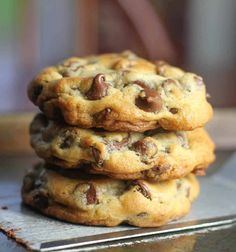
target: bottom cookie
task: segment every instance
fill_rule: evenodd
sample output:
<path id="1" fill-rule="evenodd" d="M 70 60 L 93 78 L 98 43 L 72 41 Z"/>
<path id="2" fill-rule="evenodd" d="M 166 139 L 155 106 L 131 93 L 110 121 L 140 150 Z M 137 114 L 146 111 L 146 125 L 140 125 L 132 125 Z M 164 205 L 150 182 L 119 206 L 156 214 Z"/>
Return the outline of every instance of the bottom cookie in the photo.
<path id="1" fill-rule="evenodd" d="M 191 206 L 191 202 L 196 198 L 199 192 L 199 185 L 194 175 L 190 174 L 184 178 L 162 182 L 148 182 L 144 180 L 136 180 L 132 181 L 111 179 L 106 177 L 97 175 L 95 176 L 78 173 L 76 177 L 69 171 L 63 171 L 63 174 L 47 169 L 40 163 L 35 168 L 28 171 L 24 179 L 22 190 L 22 194 L 23 202 L 45 214 L 62 220 L 74 223 L 91 225 L 114 226 L 125 223 L 135 226 L 144 227 L 154 227 L 163 225 L 172 220 L 177 219 L 185 215 L 189 212 Z"/>

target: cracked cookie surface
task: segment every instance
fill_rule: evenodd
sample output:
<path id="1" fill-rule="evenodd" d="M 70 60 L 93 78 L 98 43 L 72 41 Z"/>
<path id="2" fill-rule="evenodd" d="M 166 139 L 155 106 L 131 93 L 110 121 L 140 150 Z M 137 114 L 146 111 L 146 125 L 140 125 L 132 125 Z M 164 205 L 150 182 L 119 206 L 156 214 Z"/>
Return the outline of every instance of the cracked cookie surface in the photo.
<path id="1" fill-rule="evenodd" d="M 74 223 L 91 225 L 114 226 L 124 223 L 141 227 L 150 227 L 161 226 L 172 220 L 177 219 L 185 215 L 189 212 L 191 206 L 191 202 L 196 198 L 199 192 L 199 185 L 194 175 L 190 174 L 184 178 L 162 182 L 148 182 L 144 180 L 127 181 L 108 178 L 101 176 L 89 176 L 85 174 L 73 171 L 64 170 L 62 174 L 52 170 L 46 169 L 40 164 L 33 169 L 29 170 L 24 179 L 22 190 L 22 194 L 23 202 L 45 214 L 62 220 Z"/>
<path id="2" fill-rule="evenodd" d="M 180 69 L 163 62 L 159 61 L 155 64 L 141 58 L 130 52 L 124 52 L 119 54 L 106 54 L 81 58 L 71 58 L 66 60 L 60 64 L 45 69 L 35 77 L 28 87 L 28 95 L 31 101 L 48 117 L 52 119 L 63 119 L 68 125 L 75 125 L 84 128 L 103 128 L 109 131 L 134 131 L 141 132 L 159 127 L 169 130 L 191 130 L 204 125 L 212 116 L 212 108 L 206 99 L 206 92 L 204 83 L 201 77 L 195 74 L 186 72 Z"/>
<path id="3" fill-rule="evenodd" d="M 205 130 L 201 128 L 186 132 L 178 131 L 174 132 L 170 132 L 160 129 L 148 131 L 144 133 L 110 132 L 94 129 L 82 129 L 47 119 L 43 114 L 38 114 L 34 119 L 30 128 L 31 144 L 39 157 L 43 158 L 46 162 L 60 167 L 69 169 L 78 168 L 90 173 L 98 173 L 105 174 L 111 177 L 123 179 L 147 179 L 157 181 L 172 179 L 182 177 L 191 172 L 204 173 L 204 171 L 214 159 L 214 145 Z"/>

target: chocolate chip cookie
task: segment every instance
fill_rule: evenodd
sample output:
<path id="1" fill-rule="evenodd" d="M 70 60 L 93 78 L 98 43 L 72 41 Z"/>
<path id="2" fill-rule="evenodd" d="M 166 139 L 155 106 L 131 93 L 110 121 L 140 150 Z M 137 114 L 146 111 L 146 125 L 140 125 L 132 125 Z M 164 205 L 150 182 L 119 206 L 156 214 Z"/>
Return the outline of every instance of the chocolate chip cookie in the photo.
<path id="1" fill-rule="evenodd" d="M 123 179 L 148 179 L 158 181 L 182 177 L 191 172 L 204 173 L 204 171 L 214 159 L 214 145 L 204 129 L 201 128 L 186 132 L 179 131 L 173 132 L 166 131 L 162 129 L 151 130 L 144 133 L 111 132 L 94 129 L 83 129 L 47 119 L 43 114 L 38 114 L 34 119 L 30 127 L 31 143 L 38 156 L 44 159 L 49 163 L 55 165 L 65 168 L 79 168 L 91 173 L 98 173 L 105 174 L 111 177 Z"/>
<path id="2" fill-rule="evenodd" d="M 186 72 L 161 61 L 156 62 L 155 64 L 141 58 L 130 52 L 125 52 L 118 54 L 106 54 L 81 58 L 71 58 L 66 60 L 60 64 L 45 69 L 35 77 L 28 87 L 28 95 L 31 101 L 48 117 L 52 119 L 63 119 L 68 125 L 74 125 L 84 128 L 103 128 L 109 131 L 131 131 L 142 132 L 159 127 L 169 130 L 191 130 L 204 125 L 212 116 L 212 108 L 206 99 L 206 92 L 204 83 L 202 78 L 195 74 Z"/>
<path id="3" fill-rule="evenodd" d="M 114 226 L 124 223 L 141 227 L 151 227 L 160 226 L 174 219 L 180 218 L 189 212 L 191 206 L 191 202 L 196 198 L 199 192 L 199 186 L 195 176 L 191 174 L 184 178 L 162 182 L 151 183 L 144 180 L 129 181 L 112 179 L 97 175 L 94 177 L 90 175 L 89 177 L 76 171 L 64 170 L 63 174 L 52 170 L 46 169 L 41 165 L 39 165 L 28 172 L 24 179 L 22 190 L 23 201 L 34 208 L 47 215 L 63 220 L 74 223 L 93 225 Z M 76 174 L 70 175 L 71 172 Z"/>

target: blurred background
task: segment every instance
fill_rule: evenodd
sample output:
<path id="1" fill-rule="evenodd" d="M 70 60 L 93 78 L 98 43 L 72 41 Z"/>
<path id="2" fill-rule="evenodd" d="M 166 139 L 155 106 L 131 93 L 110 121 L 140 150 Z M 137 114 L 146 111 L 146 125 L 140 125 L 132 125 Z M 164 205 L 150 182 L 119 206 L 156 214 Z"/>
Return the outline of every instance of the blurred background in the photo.
<path id="1" fill-rule="evenodd" d="M 236 0 L 230 0 L 126 0 L 0 0 L 0 64 L 1 68 L 0 75 L 0 113 L 33 109 L 25 94 L 26 85 L 41 68 L 55 63 L 73 55 L 82 55 L 109 52 L 118 52 L 126 49 L 130 49 L 142 56 L 152 59 L 163 59 L 182 66 L 191 71 L 195 71 L 204 77 L 208 90 L 212 97 L 212 103 L 216 106 L 235 106 L 236 78 Z"/>
<path id="2" fill-rule="evenodd" d="M 132 50 L 141 56 L 154 60 L 162 59 L 203 76 L 211 97 L 210 102 L 217 108 L 231 108 L 231 110 L 219 110 L 224 117 L 220 117 L 220 121 L 228 119 L 226 125 L 230 124 L 232 129 L 234 122 L 230 112 L 236 105 L 236 26 L 236 0 L 113 0 L 0 0 L 0 115 L 8 115 L 12 113 L 27 112 L 37 110 L 28 100 L 26 94 L 26 88 L 28 83 L 41 68 L 58 62 L 67 57 L 106 52 L 118 52 L 128 49 Z M 229 139 L 232 145 L 236 145 L 236 141 Z M 221 124 L 216 126 L 221 129 L 225 126 Z M 218 120 L 218 112 L 215 119 Z M 233 130 L 224 130 L 228 132 Z M 8 128 L 8 124 L 4 126 Z"/>

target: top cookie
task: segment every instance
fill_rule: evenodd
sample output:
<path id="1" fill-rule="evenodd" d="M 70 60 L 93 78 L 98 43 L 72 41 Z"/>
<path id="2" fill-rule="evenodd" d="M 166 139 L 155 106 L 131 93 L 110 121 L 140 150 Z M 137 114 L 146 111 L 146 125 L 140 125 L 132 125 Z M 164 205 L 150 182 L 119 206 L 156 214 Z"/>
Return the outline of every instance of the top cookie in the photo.
<path id="1" fill-rule="evenodd" d="M 189 73 L 160 61 L 155 64 L 138 57 L 134 54 L 130 52 L 125 52 L 118 54 L 105 54 L 97 56 L 91 56 L 83 58 L 70 58 L 58 65 L 46 68 L 40 73 L 36 77 L 29 85 L 28 90 L 28 95 L 31 101 L 36 105 L 51 119 L 64 119 L 67 124 L 79 126 L 83 128 L 90 128 L 92 127 L 103 128 L 110 131 L 134 131 L 141 132 L 159 127 L 169 130 L 191 130 L 204 125 L 212 117 L 212 108 L 206 99 L 206 91 L 202 78 L 192 73 Z"/>

